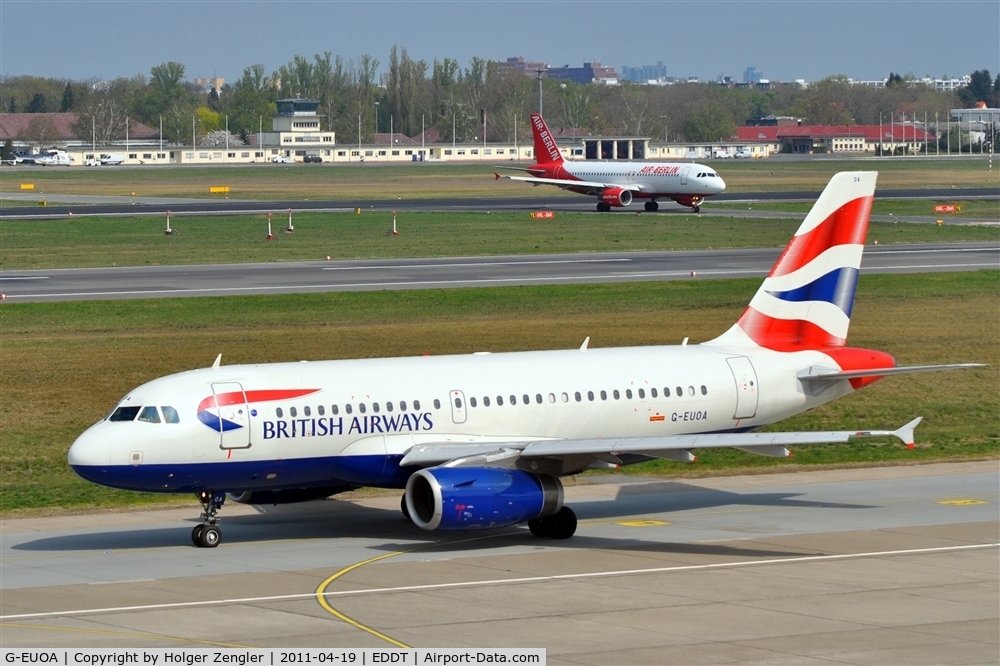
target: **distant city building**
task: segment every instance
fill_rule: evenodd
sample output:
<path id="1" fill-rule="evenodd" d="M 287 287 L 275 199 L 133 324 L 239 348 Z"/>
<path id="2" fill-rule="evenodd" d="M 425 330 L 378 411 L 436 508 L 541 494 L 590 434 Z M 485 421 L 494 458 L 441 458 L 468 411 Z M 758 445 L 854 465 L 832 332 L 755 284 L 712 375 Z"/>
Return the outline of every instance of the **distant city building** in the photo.
<path id="1" fill-rule="evenodd" d="M 754 66 L 748 66 L 744 72 L 743 83 L 748 84 L 755 84 L 760 82 L 762 78 L 762 72 L 757 71 Z"/>
<path id="2" fill-rule="evenodd" d="M 652 83 L 662 83 L 667 81 L 667 71 L 665 66 L 662 61 L 658 61 L 656 65 L 645 65 L 637 67 L 622 66 L 622 70 L 621 79 L 635 83 L 645 84 Z"/>
<path id="3" fill-rule="evenodd" d="M 212 77 L 210 78 L 194 78 L 193 83 L 207 93 L 213 90 L 221 90 L 225 83 L 225 79 L 220 77 Z"/>
<path id="4" fill-rule="evenodd" d="M 581 83 L 587 83 L 596 82 L 610 84 L 618 84 L 618 75 L 614 68 L 604 66 L 597 60 L 590 63 L 584 63 L 583 67 L 571 67 L 567 65 L 562 67 L 550 67 L 546 74 L 550 78 L 558 80 L 566 80 Z"/>
<path id="5" fill-rule="evenodd" d="M 967 75 L 960 78 L 941 79 L 937 79 L 929 77 L 923 77 L 919 79 L 912 79 L 904 82 L 907 86 L 912 87 L 920 85 L 924 85 L 930 87 L 939 92 L 952 92 L 968 86 L 971 80 L 971 76 Z M 877 80 L 861 80 L 847 79 L 851 84 L 864 86 L 879 89 L 885 88 L 888 83 L 888 78 L 884 78 Z"/>
<path id="6" fill-rule="evenodd" d="M 509 68 L 532 77 L 536 76 L 539 71 L 546 72 L 550 68 L 547 63 L 539 61 L 527 61 L 522 57 L 508 57 L 505 62 L 497 63 L 502 67 Z"/>

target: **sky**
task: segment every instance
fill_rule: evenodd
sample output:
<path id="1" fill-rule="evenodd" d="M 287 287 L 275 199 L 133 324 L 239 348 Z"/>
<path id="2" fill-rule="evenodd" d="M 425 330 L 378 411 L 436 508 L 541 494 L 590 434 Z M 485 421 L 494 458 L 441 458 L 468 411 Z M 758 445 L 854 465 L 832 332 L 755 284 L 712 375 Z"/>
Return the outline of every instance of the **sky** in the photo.
<path id="1" fill-rule="evenodd" d="M 518 56 L 559 66 L 597 61 L 617 69 L 664 62 L 668 76 L 715 80 L 721 73 L 742 80 L 744 69 L 753 65 L 768 80 L 816 80 L 841 73 L 857 80 L 883 79 L 890 73 L 958 77 L 979 69 L 1000 70 L 1000 4 L 997 0 L 861 1 L 839 0 L 732 1 L 728 0 L 666 1 L 510 0 L 195 0 L 0 0 L 0 75 L 29 75 L 77 80 L 104 79 L 145 74 L 156 64 L 173 60 L 185 65 L 187 79 L 218 76 L 233 83 L 247 66 L 259 63 L 270 73 L 299 55 L 309 58 L 327 51 L 351 61 L 366 53 L 378 59 L 383 72 L 393 44 L 405 49 L 413 60 L 457 59 L 464 68 L 473 56 L 499 61 Z"/>

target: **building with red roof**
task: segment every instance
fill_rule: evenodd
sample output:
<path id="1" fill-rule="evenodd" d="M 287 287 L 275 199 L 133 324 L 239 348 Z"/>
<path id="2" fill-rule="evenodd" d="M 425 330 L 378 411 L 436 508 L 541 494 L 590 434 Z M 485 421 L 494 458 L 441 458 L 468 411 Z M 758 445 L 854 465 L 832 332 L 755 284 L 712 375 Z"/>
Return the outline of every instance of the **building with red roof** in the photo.
<path id="1" fill-rule="evenodd" d="M 58 145 L 63 147 L 76 146 L 90 146 L 92 136 L 78 136 L 73 128 L 77 121 L 78 115 L 69 111 L 64 113 L 0 113 L 0 143 L 10 139 L 16 146 L 38 148 Z M 129 140 L 136 143 L 147 143 L 158 139 L 158 130 L 141 123 L 132 121 L 129 127 Z"/>

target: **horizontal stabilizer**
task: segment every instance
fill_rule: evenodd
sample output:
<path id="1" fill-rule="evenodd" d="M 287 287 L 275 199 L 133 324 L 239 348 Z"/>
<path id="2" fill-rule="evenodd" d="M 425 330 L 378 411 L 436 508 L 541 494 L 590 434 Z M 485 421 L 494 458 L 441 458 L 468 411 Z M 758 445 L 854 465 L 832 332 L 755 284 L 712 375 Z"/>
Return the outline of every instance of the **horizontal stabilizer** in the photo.
<path id="1" fill-rule="evenodd" d="M 985 367 L 985 364 L 973 363 L 963 363 L 960 364 L 926 365 L 854 370 L 844 371 L 812 367 L 804 373 L 797 376 L 802 381 L 830 381 L 868 377 L 878 377 L 890 375 L 926 372 L 946 370 Z"/>

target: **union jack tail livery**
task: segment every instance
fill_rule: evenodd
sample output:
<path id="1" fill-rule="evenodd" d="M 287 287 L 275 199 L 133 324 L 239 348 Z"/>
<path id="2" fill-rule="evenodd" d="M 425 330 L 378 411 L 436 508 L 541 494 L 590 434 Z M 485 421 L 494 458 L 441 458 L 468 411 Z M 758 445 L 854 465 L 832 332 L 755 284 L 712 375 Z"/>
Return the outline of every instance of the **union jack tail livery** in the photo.
<path id="1" fill-rule="evenodd" d="M 830 181 L 739 320 L 737 325 L 758 345 L 775 350 L 816 349 L 843 347 L 846 341 L 876 181 L 877 172 L 846 172 L 837 174 Z"/>

